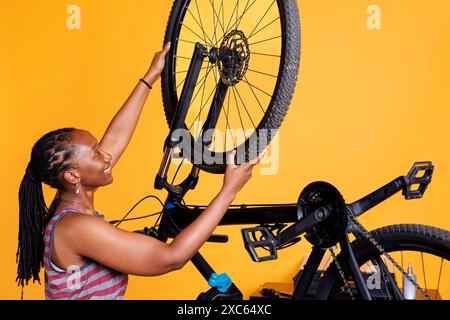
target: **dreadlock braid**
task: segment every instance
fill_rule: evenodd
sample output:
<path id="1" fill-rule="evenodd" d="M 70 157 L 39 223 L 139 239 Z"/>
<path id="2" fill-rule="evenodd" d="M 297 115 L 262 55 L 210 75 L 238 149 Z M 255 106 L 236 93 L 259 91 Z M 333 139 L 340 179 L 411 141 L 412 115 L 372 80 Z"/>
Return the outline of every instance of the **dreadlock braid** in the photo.
<path id="1" fill-rule="evenodd" d="M 19 223 L 18 246 L 16 257 L 16 262 L 18 265 L 16 282 L 21 286 L 28 285 L 29 280 L 33 277 L 33 284 L 36 280 L 40 284 L 39 272 L 43 265 L 44 243 L 43 237 L 45 228 L 54 213 L 47 208 L 43 195 L 42 182 L 59 189 L 63 188 L 60 178 L 60 173 L 72 167 L 75 148 L 71 143 L 71 134 L 74 128 L 64 128 L 47 133 L 36 142 L 32 149 L 31 158 L 19 188 Z"/>

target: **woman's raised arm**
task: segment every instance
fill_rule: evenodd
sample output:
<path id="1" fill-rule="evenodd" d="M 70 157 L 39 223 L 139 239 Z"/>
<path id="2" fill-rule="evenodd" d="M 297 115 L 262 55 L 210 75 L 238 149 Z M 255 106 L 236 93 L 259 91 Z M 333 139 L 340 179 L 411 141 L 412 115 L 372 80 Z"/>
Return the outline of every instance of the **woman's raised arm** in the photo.
<path id="1" fill-rule="evenodd" d="M 139 81 L 138 83 L 126 101 L 113 118 L 100 142 L 100 147 L 112 155 L 111 165 L 114 166 L 126 148 L 132 136 L 135 129 L 142 110 L 150 90 L 145 83 Z M 170 48 L 170 42 L 168 42 L 161 51 L 155 53 L 150 67 L 143 78 L 150 86 L 159 78 L 164 66 L 165 57 Z"/>

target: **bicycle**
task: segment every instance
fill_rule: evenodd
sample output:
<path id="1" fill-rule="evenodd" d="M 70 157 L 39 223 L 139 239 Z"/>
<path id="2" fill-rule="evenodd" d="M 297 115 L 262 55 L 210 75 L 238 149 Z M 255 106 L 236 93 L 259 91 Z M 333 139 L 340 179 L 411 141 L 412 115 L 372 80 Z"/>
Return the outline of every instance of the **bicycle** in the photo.
<path id="1" fill-rule="evenodd" d="M 167 241 L 195 219 L 205 206 L 185 205 L 183 198 L 188 191 L 195 188 L 200 170 L 219 174 L 224 172 L 227 153 L 234 149 L 242 150 L 235 159 L 238 164 L 253 158 L 271 142 L 274 130 L 278 129 L 288 109 L 295 87 L 300 61 L 300 21 L 296 0 L 239 1 L 193 0 L 176 0 L 173 4 L 166 29 L 164 43 L 171 41 L 171 49 L 166 58 L 166 66 L 161 76 L 164 110 L 170 130 L 164 145 L 164 154 L 155 182 L 155 189 L 165 189 L 169 192 L 162 211 L 154 227 L 136 231 Z M 450 232 L 431 226 L 408 224 L 387 226 L 368 232 L 356 218 L 401 190 L 406 199 L 417 199 L 422 197 L 431 180 L 434 168 L 432 162 L 416 162 L 406 176 L 400 176 L 354 203 L 346 204 L 338 189 L 326 182 L 314 182 L 305 187 L 296 203 L 267 205 L 261 204 L 231 206 L 219 225 L 258 225 L 242 229 L 244 244 L 251 258 L 257 262 L 277 259 L 277 251 L 298 242 L 303 234 L 313 247 L 311 254 L 296 283 L 291 299 L 412 299 L 419 295 L 432 300 L 431 291 L 417 280 L 411 270 L 406 271 L 396 260 L 403 259 L 403 250 L 419 252 L 423 259 L 424 252 L 441 260 L 437 291 L 439 287 L 443 263 L 450 261 Z M 199 252 L 190 260 L 213 288 L 199 295 L 198 299 L 242 299 L 242 294 L 234 283 L 225 275 L 217 275 Z M 190 174 L 178 186 L 168 182 L 167 174 L 177 147 L 182 139 L 175 132 L 183 129 L 190 144 L 177 155 L 194 163 Z M 362 270 L 364 266 L 374 269 L 382 281 L 380 290 L 371 290 L 367 285 L 367 273 Z M 229 135 L 231 119 L 240 125 L 243 132 L 250 130 L 240 141 Z M 333 261 L 315 283 L 319 265 L 328 249 Z M 219 162 L 211 163 L 200 157 L 201 161 L 195 161 L 198 154 L 207 151 Z M 225 144 L 218 143 L 216 128 L 225 127 Z M 208 241 L 225 243 L 228 238 L 223 235 L 212 235 Z M 250 97 L 257 110 L 250 112 L 243 98 Z M 392 269 L 398 270 L 403 281 L 403 293 Z M 230 114 L 230 102 L 234 98 L 235 114 Z M 202 116 L 202 112 L 211 97 L 210 108 Z M 337 256 L 333 251 L 339 243 L 341 251 Z M 194 104 L 201 91 L 200 105 Z M 205 90 L 211 91 L 205 102 Z M 349 238 L 350 233 L 356 238 L 352 243 Z M 253 67 L 263 64 L 264 70 Z M 264 130 L 264 139 L 257 139 Z M 262 255 L 260 249 L 265 249 L 268 254 Z M 270 65 L 277 73 L 267 70 Z M 258 11 L 260 18 L 253 19 Z"/>

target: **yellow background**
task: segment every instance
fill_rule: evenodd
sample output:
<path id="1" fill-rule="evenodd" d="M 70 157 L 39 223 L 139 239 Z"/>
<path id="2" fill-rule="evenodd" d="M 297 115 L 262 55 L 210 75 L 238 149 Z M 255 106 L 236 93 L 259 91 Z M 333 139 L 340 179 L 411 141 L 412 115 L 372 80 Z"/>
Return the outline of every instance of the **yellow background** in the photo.
<path id="1" fill-rule="evenodd" d="M 358 0 L 299 0 L 302 32 L 302 49 L 299 81 L 290 109 L 280 131 L 280 163 L 277 175 L 261 176 L 255 168 L 254 177 L 239 194 L 235 203 L 296 202 L 299 192 L 311 181 L 324 180 L 337 186 L 349 203 L 400 175 L 406 174 L 414 161 L 431 160 L 435 165 L 434 179 L 422 200 L 406 202 L 399 194 L 364 215 L 361 220 L 368 229 L 394 223 L 422 223 L 450 230 L 450 218 L 447 204 L 450 178 L 450 109 L 450 22 L 448 15 L 450 4 L 447 0 L 418 1 Z M 0 123 L 1 142 L 0 178 L 2 211 L 0 229 L 0 299 L 20 299 L 20 289 L 15 285 L 18 218 L 17 192 L 34 142 L 44 133 L 57 128 L 71 126 L 87 129 L 100 139 L 110 120 L 148 67 L 154 52 L 160 50 L 171 4 L 168 0 L 97 1 L 35 0 L 24 1 L 0 0 Z M 145 194 L 155 194 L 164 199 L 165 192 L 153 190 L 153 181 L 161 160 L 163 142 L 168 132 L 164 117 L 160 90 L 158 83 L 151 93 L 132 141 L 114 172 L 115 183 L 97 192 L 96 209 L 111 219 L 117 219 Z M 306 241 L 280 252 L 278 260 L 259 264 L 252 263 L 243 247 L 238 227 L 220 227 L 216 232 L 230 234 L 229 244 L 206 244 L 201 251 L 218 273 L 227 272 L 247 297 L 265 281 L 290 281 L 298 269 L 301 259 L 310 249 Z M 131 277 L 125 299 L 192 299 L 209 287 L 190 262 L 180 271 L 157 277 Z M 221 187 L 222 176 L 201 173 L 198 187 L 186 197 L 187 203 L 207 204 Z M 369 30 L 366 26 L 367 8 L 371 3 L 381 7 L 382 30 Z M 81 7 L 81 30 L 68 30 L 66 9 L 72 3 Z M 25 299 L 43 299 L 43 286 L 33 284 L 25 289 Z M 150 200 L 136 210 L 136 214 L 155 212 L 159 204 Z M 154 223 L 150 220 L 123 224 L 130 231 Z M 447 299 L 450 295 L 448 282 L 441 284 Z M 54 192 L 45 188 L 48 199 Z"/>

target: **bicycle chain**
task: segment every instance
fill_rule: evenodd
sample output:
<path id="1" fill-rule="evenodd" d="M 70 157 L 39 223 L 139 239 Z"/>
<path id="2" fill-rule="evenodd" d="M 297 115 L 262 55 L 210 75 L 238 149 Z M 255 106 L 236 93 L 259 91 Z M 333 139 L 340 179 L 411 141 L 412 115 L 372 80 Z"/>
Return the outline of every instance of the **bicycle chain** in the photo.
<path id="1" fill-rule="evenodd" d="M 334 252 L 333 248 L 329 248 L 330 253 L 341 277 L 343 281 L 345 290 L 347 291 L 353 301 L 355 298 L 349 285 L 346 280 L 345 275 L 337 258 Z"/>
<path id="2" fill-rule="evenodd" d="M 417 282 L 410 276 L 406 273 L 404 269 L 391 257 L 377 241 L 372 235 L 356 218 L 349 210 L 347 210 L 348 216 L 353 223 L 353 224 L 357 226 L 362 233 L 365 238 L 371 242 L 382 255 L 386 256 L 391 263 L 397 268 L 397 270 L 401 272 L 403 276 L 407 278 L 426 298 L 428 300 L 432 300 L 431 296 L 427 294 L 425 290 L 419 286 Z"/>

